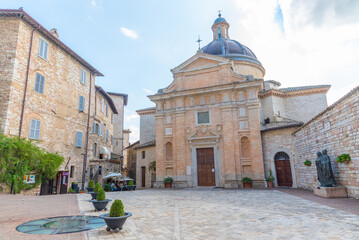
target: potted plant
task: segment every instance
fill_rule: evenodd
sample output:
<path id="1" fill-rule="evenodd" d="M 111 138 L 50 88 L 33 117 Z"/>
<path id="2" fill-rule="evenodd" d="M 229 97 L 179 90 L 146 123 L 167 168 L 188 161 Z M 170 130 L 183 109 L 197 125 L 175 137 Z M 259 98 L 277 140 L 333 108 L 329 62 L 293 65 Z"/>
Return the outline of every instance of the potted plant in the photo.
<path id="1" fill-rule="evenodd" d="M 113 189 L 111 185 L 112 184 L 107 183 L 109 184 L 105 184 L 103 189 L 105 190 L 103 191 L 110 192 L 113 190 Z"/>
<path id="2" fill-rule="evenodd" d="M 71 186 L 68 190 L 68 194 L 72 194 L 76 192 L 75 191 Z"/>
<path id="3" fill-rule="evenodd" d="M 95 188 L 94 186 L 94 191 L 92 192 L 88 192 L 91 194 L 92 198 L 92 200 L 96 199 L 97 197 L 98 191 L 102 188 L 100 183 L 96 183 Z"/>
<path id="4" fill-rule="evenodd" d="M 242 182 L 244 186 L 244 188 L 252 188 L 253 179 L 252 179 L 248 177 L 243 177 L 242 180 Z"/>
<path id="5" fill-rule="evenodd" d="M 269 175 L 266 179 L 269 189 L 270 188 L 274 187 L 273 186 L 274 178 L 272 174 L 272 170 L 270 168 L 269 173 Z"/>
<path id="6" fill-rule="evenodd" d="M 127 218 L 132 216 L 132 213 L 128 212 L 124 212 L 124 207 L 122 201 L 118 199 L 116 199 L 113 203 L 110 209 L 110 213 L 106 213 L 99 216 L 100 218 L 105 220 L 107 226 L 106 230 L 109 231 L 112 229 L 116 232 L 118 232 L 122 229 L 124 224 L 127 219 Z"/>
<path id="7" fill-rule="evenodd" d="M 105 191 L 101 188 L 100 188 L 97 195 L 97 199 L 95 200 L 90 200 L 88 201 L 92 202 L 95 208 L 95 210 L 100 211 L 104 209 L 107 210 L 106 205 L 112 200 L 110 199 L 106 199 Z"/>
<path id="8" fill-rule="evenodd" d="M 304 161 L 304 165 L 307 166 L 311 166 L 312 164 L 312 162 L 311 161 L 307 159 L 308 160 Z"/>
<path id="9" fill-rule="evenodd" d="M 348 164 L 351 160 L 351 158 L 349 154 L 341 154 L 343 155 L 339 155 L 336 160 L 338 163 L 343 163 Z"/>
<path id="10" fill-rule="evenodd" d="M 90 180 L 87 188 L 88 193 L 93 192 L 94 192 L 94 181 L 92 180 Z"/>
<path id="11" fill-rule="evenodd" d="M 163 181 L 166 189 L 167 188 L 171 188 L 172 187 L 173 179 L 174 178 L 167 176 L 169 177 L 166 177 Z"/>
<path id="12" fill-rule="evenodd" d="M 77 182 L 72 182 L 72 186 L 71 186 L 74 191 L 77 192 L 78 192 L 78 186 Z"/>

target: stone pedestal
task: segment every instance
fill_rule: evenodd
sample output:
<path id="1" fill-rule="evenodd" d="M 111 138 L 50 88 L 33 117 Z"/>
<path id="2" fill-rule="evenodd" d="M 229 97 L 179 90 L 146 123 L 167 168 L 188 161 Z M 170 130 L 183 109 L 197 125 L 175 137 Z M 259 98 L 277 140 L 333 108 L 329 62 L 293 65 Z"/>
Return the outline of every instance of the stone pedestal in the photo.
<path id="1" fill-rule="evenodd" d="M 336 186 L 338 187 L 321 187 L 314 189 L 314 195 L 326 198 L 347 198 L 348 196 L 346 187 L 340 186 Z"/>

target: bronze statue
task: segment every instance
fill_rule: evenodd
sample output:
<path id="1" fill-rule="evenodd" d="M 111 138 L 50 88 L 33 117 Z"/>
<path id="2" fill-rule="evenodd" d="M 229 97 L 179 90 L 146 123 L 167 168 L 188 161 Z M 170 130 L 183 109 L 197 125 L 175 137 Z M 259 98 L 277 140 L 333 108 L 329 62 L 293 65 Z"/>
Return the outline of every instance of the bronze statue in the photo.
<path id="1" fill-rule="evenodd" d="M 327 154 L 327 150 L 325 149 L 321 152 L 317 152 L 317 155 L 318 157 L 316 161 L 316 165 L 317 169 L 318 179 L 320 183 L 321 187 L 332 187 L 336 185 L 336 182 L 333 173 L 329 156 Z"/>

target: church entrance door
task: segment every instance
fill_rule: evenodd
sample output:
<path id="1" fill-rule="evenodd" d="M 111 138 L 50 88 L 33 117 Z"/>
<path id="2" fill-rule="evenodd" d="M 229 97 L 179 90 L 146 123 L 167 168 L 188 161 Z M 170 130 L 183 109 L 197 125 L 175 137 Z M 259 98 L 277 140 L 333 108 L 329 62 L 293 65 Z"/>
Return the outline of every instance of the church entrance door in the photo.
<path id="1" fill-rule="evenodd" d="M 212 148 L 198 148 L 197 151 L 197 159 L 198 179 L 198 186 L 215 186 L 215 177 L 214 156 L 214 149 Z"/>
<path id="2" fill-rule="evenodd" d="M 292 187 L 292 176 L 290 163 L 289 159 L 285 159 L 287 160 L 276 160 L 275 163 L 277 179 L 278 186 L 285 186 Z"/>

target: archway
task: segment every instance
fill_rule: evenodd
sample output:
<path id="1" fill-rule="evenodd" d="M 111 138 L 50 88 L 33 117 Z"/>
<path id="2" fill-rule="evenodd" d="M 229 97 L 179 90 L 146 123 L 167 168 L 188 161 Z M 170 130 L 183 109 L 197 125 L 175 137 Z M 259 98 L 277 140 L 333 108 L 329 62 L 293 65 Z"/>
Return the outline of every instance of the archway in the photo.
<path id="1" fill-rule="evenodd" d="M 293 184 L 291 167 L 290 160 L 290 158 L 288 154 L 284 152 L 277 152 L 274 157 L 276 172 L 278 186 L 285 186 L 292 187 Z"/>

